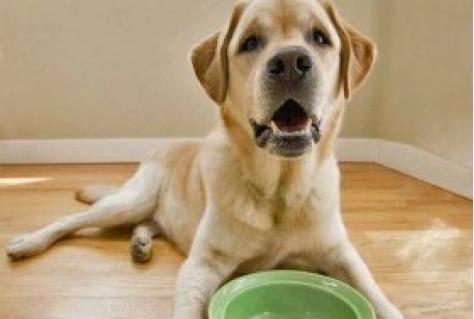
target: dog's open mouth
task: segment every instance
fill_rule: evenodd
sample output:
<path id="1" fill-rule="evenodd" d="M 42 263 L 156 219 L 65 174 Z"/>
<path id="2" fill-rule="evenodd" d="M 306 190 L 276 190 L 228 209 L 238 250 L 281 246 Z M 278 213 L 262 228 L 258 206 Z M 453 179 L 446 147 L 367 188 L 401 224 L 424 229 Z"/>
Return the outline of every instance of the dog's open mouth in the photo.
<path id="1" fill-rule="evenodd" d="M 288 99 L 275 111 L 268 124 L 264 123 L 260 124 L 255 121 L 251 120 L 256 142 L 258 146 L 263 147 L 267 146 L 271 141 L 273 145 L 272 148 L 283 149 L 295 154 L 306 148 L 311 144 L 311 140 L 316 143 L 320 140 L 319 124 L 314 116 L 310 116 L 306 110 L 296 101 L 292 99 Z M 291 154 L 287 156 L 293 156 Z"/>
<path id="2" fill-rule="evenodd" d="M 304 109 L 294 100 L 291 99 L 287 101 L 276 111 L 271 120 L 270 126 L 274 134 L 295 133 L 303 133 L 309 130 L 312 122 Z"/>

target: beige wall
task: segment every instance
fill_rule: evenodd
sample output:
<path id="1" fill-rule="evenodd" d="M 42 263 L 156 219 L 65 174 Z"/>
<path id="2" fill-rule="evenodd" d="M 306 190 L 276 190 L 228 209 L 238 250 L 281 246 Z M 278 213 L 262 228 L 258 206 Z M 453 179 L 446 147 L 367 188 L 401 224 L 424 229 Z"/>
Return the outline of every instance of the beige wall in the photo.
<path id="1" fill-rule="evenodd" d="M 149 0 L 138 1 L 126 0 L 82 1 L 70 0 L 37 1 L 17 0 L 1 0 L 0 5 L 0 39 L 3 51 L 3 61 L 0 65 L 0 139 L 139 137 L 148 137 L 203 134 L 213 123 L 214 110 L 193 77 L 188 59 L 189 48 L 207 33 L 220 27 L 232 5 L 232 1 L 195 0 L 175 0 L 171 1 Z"/>
<path id="2" fill-rule="evenodd" d="M 380 71 L 381 62 L 379 58 L 370 77 L 364 86 L 352 99 L 348 106 L 345 121 L 341 135 L 345 137 L 376 137 L 376 116 L 373 115 L 377 112 L 375 106 L 377 105 L 376 100 L 378 96 L 377 89 L 382 75 Z M 379 25 L 380 0 L 360 0 L 356 1 L 352 0 L 337 0 L 338 9 L 341 16 L 360 31 L 374 39 L 378 43 L 382 37 Z"/>
<path id="3" fill-rule="evenodd" d="M 203 135 L 213 124 L 215 108 L 202 92 L 193 76 L 187 59 L 189 48 L 201 38 L 222 25 L 234 1 L 202 0 L 147 0 L 139 1 L 123 0 L 85 1 L 69 0 L 36 1 L 28 0 L 1 0 L 0 6 L 0 139 L 91 138 L 191 136 Z M 372 36 L 379 45 L 379 60 L 373 76 L 349 106 L 343 136 L 350 137 L 376 137 L 409 143 L 472 168 L 472 101 L 471 94 L 472 2 L 468 0 L 358 0 L 336 0 L 343 15 L 359 29 Z"/>
<path id="4" fill-rule="evenodd" d="M 385 58 L 382 68 L 383 75 L 380 96 L 376 99 L 379 112 L 377 119 L 377 137 L 410 144 L 438 155 L 452 162 L 472 168 L 472 37 L 472 0 L 394 0 L 383 2 L 384 19 L 381 26 L 387 38 L 381 43 Z"/>

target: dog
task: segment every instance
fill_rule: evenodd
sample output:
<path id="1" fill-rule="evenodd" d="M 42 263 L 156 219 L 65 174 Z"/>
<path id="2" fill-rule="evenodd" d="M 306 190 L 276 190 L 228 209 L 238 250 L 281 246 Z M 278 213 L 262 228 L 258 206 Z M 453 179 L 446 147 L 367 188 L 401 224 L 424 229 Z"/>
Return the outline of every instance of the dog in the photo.
<path id="1" fill-rule="evenodd" d="M 362 85 L 370 72 L 376 57 L 375 43 L 342 20 L 331 3 L 317 0 L 248 0 L 236 3 L 228 23 L 221 30 L 209 36 L 192 50 L 191 61 L 197 78 L 208 95 L 218 106 L 220 120 L 215 129 L 203 140 L 177 142 L 147 155 L 134 175 L 121 187 L 91 186 L 77 192 L 78 200 L 92 204 L 88 210 L 63 218 L 40 230 L 13 239 L 6 249 L 8 257 L 16 259 L 40 253 L 62 237 L 85 227 L 107 227 L 129 224 L 136 225 L 130 248 L 135 261 L 146 261 L 151 257 L 152 237 L 159 234 L 173 242 L 187 257 L 179 272 L 176 287 L 173 314 L 174 319 L 196 319 L 206 317 L 206 305 L 210 297 L 221 284 L 236 275 L 276 268 L 295 269 L 324 273 L 348 283 L 362 293 L 373 305 L 379 318 L 396 319 L 404 317 L 382 292 L 348 238 L 340 212 L 339 170 L 334 153 L 334 146 L 343 116 L 345 104 Z"/>

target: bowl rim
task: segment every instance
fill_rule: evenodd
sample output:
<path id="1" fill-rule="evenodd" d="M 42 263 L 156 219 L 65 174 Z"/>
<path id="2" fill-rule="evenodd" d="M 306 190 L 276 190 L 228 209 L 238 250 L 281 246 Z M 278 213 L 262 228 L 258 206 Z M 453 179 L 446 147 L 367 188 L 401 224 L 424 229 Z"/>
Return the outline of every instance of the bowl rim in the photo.
<path id="1" fill-rule="evenodd" d="M 349 285 L 336 279 L 321 274 L 304 271 L 294 270 L 270 270 L 253 273 L 238 277 L 228 282 L 218 289 L 216 293 L 211 298 L 208 309 L 208 317 L 211 319 L 225 319 L 224 316 L 232 300 L 252 289 L 277 284 L 291 284 L 310 287 L 317 289 L 327 294 L 331 294 L 351 308 L 359 319 L 376 319 L 375 311 L 367 299 L 359 292 Z"/>

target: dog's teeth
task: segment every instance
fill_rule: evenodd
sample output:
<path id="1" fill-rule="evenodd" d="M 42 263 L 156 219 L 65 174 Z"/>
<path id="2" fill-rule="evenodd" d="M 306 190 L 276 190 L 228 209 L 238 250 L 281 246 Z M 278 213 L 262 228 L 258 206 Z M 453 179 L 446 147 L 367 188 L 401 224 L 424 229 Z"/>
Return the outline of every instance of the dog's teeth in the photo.
<path id="1" fill-rule="evenodd" d="M 281 133 L 279 128 L 278 127 L 275 123 L 274 121 L 271 121 L 270 125 L 272 130 L 274 134 L 277 134 Z"/>
<path id="2" fill-rule="evenodd" d="M 311 127 L 312 121 L 310 120 L 308 120 L 305 126 L 304 132 L 305 131 L 309 131 Z"/>

